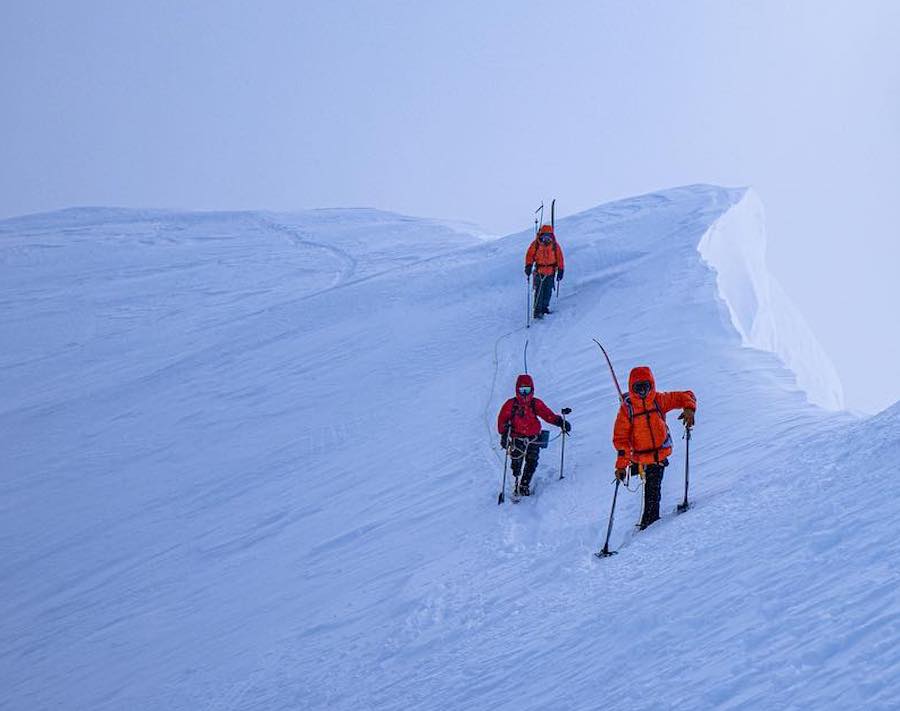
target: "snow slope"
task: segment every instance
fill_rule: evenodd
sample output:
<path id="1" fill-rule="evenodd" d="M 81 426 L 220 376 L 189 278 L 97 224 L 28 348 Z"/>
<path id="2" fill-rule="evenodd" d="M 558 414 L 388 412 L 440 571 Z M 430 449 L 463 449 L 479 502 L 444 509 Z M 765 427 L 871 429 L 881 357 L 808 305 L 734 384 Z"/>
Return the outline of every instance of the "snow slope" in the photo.
<path id="1" fill-rule="evenodd" d="M 524 332 L 523 234 L 487 243 L 445 224 L 368 211 L 209 214 L 84 210 L 0 222 L 0 363 L 0 487 L 0 672 L 3 708 L 179 709 L 418 708 L 893 708 L 900 691 L 897 543 L 890 526 L 900 508 L 870 452 L 896 449 L 900 433 L 899 407 L 862 421 L 809 404 L 835 389 L 815 344 L 799 327 L 784 331 L 777 299 L 751 307 L 734 297 L 766 289 L 761 262 L 729 273 L 748 238 L 760 242 L 753 196 L 741 190 L 693 186 L 611 203 L 558 222 L 569 265 L 554 317 Z M 632 364 L 650 363 L 662 389 L 693 388 L 701 402 L 691 452 L 696 508 L 634 537 L 630 525 L 640 515 L 639 493 L 620 496 L 611 560 L 596 560 L 612 492 L 610 430 L 617 400 L 592 336 L 608 344 L 622 378 Z M 538 394 L 554 408 L 573 407 L 566 481 L 557 481 L 558 441 L 544 452 L 536 497 L 519 505 L 495 505 L 501 464 L 492 422 L 520 369 L 525 338 Z M 680 498 L 682 453 L 680 440 L 662 492 L 668 510 Z M 813 368 L 800 367 L 803 354 L 815 354 Z M 778 354 L 797 354 L 789 371 Z"/>

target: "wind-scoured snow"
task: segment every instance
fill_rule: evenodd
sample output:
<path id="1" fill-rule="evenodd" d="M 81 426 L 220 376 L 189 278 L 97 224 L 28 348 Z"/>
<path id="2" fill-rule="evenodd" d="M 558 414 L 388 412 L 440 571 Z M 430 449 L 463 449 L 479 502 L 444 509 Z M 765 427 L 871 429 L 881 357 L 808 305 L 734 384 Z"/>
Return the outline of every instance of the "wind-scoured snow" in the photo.
<path id="1" fill-rule="evenodd" d="M 785 318 L 762 265 L 755 199 L 742 190 L 694 186 L 618 201 L 557 222 L 568 265 L 553 317 L 526 330 L 523 257 L 529 233 L 486 242 L 459 226 L 365 210 L 310 211 L 291 214 L 78 210 L 0 222 L 0 470 L 0 672 L 3 709 L 440 709 L 892 708 L 900 694 L 897 497 L 871 452 L 892 452 L 900 443 L 898 406 L 865 421 L 814 406 L 834 385 L 807 333 Z M 641 492 L 620 493 L 610 559 L 597 560 L 613 490 L 611 432 L 617 397 L 592 336 L 605 342 L 623 379 L 632 365 L 651 364 L 661 389 L 692 388 L 699 400 L 691 463 L 694 509 L 634 536 Z M 517 505 L 496 503 L 502 464 L 493 422 L 522 367 L 525 339 L 537 393 L 554 409 L 573 407 L 564 481 L 558 481 L 559 440 L 543 452 L 535 497 Z M 670 512 L 682 495 L 683 447 L 674 415 L 669 419 L 677 445 L 663 488 L 663 509 Z"/>

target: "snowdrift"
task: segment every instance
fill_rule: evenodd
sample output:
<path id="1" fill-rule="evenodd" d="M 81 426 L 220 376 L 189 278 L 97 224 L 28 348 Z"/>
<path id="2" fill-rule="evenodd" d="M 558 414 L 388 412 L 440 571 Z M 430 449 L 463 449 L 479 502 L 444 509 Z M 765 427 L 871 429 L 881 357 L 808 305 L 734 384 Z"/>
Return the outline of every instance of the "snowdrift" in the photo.
<path id="1" fill-rule="evenodd" d="M 900 506 L 870 456 L 900 445 L 900 405 L 866 421 L 839 412 L 840 388 L 826 357 L 764 270 L 761 210 L 752 193 L 693 185 L 613 203 L 558 221 L 568 266 L 552 318 L 525 331 L 523 256 L 529 233 L 489 241 L 461 226 L 364 210 L 311 211 L 292 214 L 76 210 L 0 222 L 0 336 L 0 467 L 1 471 L 0 670 L 8 708 L 174 709 L 419 708 L 890 708 L 900 693 L 897 541 L 891 528 Z M 693 388 L 700 402 L 692 446 L 693 509 L 634 536 L 640 492 L 621 496 L 612 543 L 619 557 L 595 559 L 610 507 L 613 452 L 609 440 L 617 400 L 593 337 L 609 347 L 621 377 L 635 364 L 651 364 L 661 389 Z M 573 407 L 564 481 L 558 481 L 558 441 L 543 453 L 532 500 L 496 506 L 502 462 L 492 423 L 523 365 L 525 339 L 538 394 L 553 408 Z M 663 486 L 664 510 L 680 500 L 683 448 L 679 443 Z"/>
<path id="2" fill-rule="evenodd" d="M 811 402 L 828 409 L 839 410 L 844 408 L 842 387 L 835 369 L 800 314 L 786 296 L 777 281 L 768 273 L 765 263 L 766 238 L 763 207 L 758 197 L 752 190 L 748 190 L 738 203 L 712 224 L 701 240 L 698 248 L 703 258 L 717 273 L 720 294 L 728 307 L 732 323 L 746 345 L 776 353 L 797 376 L 798 384 L 806 393 Z"/>

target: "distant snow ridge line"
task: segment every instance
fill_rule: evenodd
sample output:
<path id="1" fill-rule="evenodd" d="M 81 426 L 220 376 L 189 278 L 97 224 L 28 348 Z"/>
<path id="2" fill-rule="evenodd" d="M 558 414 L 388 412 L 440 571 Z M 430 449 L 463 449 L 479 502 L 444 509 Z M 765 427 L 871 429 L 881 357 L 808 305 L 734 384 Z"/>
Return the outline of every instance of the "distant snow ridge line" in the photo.
<path id="1" fill-rule="evenodd" d="M 727 306 L 733 324 L 741 337 L 743 345 L 771 352 L 777 355 L 796 376 L 798 385 L 806 394 L 809 402 L 829 410 L 840 410 L 845 407 L 842 385 L 833 364 L 801 315 L 775 278 L 770 275 L 765 265 L 766 237 L 764 208 L 756 192 L 748 188 L 739 200 L 711 225 L 698 244 L 698 250 L 702 258 L 716 273 L 719 294 Z"/>

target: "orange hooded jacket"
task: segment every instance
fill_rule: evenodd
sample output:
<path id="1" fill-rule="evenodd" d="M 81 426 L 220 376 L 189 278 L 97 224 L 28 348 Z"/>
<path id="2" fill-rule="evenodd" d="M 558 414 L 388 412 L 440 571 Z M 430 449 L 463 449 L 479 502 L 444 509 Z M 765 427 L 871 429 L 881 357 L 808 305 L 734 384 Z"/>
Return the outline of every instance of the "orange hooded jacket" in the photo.
<path id="1" fill-rule="evenodd" d="M 672 453 L 672 439 L 665 418 L 666 412 L 679 408 L 696 410 L 697 402 L 692 391 L 656 392 L 654 375 L 648 366 L 634 367 L 629 376 L 629 392 L 625 395 L 614 425 L 613 444 L 617 451 L 616 469 L 624 468 L 633 462 L 645 464 L 659 463 Z M 651 389 L 643 400 L 634 390 L 634 384 L 641 381 L 650 381 Z"/>
<path id="2" fill-rule="evenodd" d="M 565 270 L 565 265 L 563 251 L 556 240 L 553 228 L 549 225 L 542 225 L 537 236 L 533 241 L 526 252 L 525 265 L 535 264 L 537 273 L 546 276 L 554 274 L 558 270 Z M 548 243 L 541 242 L 539 237 L 543 234 L 548 234 L 552 237 Z"/>

